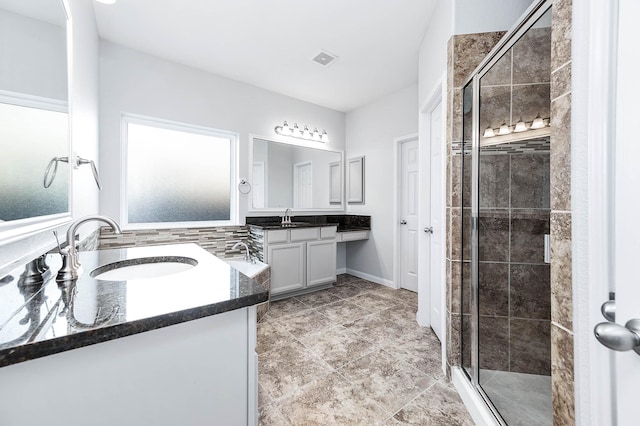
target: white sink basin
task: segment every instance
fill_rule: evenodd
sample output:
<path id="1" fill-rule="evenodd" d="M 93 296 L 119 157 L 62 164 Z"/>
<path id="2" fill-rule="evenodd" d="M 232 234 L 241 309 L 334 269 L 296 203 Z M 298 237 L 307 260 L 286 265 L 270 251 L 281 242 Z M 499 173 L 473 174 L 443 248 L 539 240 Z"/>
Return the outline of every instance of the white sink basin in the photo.
<path id="1" fill-rule="evenodd" d="M 99 280 L 114 281 L 123 281 L 155 278 L 183 272 L 196 266 L 198 262 L 194 259 L 188 257 L 174 256 L 163 256 L 159 257 L 154 257 L 130 259 L 125 260 L 101 266 L 93 270 L 90 274 L 90 276 Z"/>

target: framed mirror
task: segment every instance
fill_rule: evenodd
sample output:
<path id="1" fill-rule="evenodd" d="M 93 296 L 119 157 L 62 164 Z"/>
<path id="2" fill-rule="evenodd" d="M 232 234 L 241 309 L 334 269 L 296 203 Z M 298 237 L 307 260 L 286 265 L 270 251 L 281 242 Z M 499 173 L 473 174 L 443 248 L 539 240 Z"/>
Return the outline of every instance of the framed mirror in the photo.
<path id="1" fill-rule="evenodd" d="M 349 204 L 364 204 L 365 201 L 364 196 L 365 192 L 364 188 L 364 155 L 347 160 L 348 190 L 348 194 L 347 199 Z"/>
<path id="2" fill-rule="evenodd" d="M 0 38 L 4 40 L 0 53 L 0 143 L 3 154 L 0 158 L 0 244 L 65 222 L 70 220 L 70 170 L 68 159 L 70 154 L 67 38 L 68 10 L 63 0 L 0 0 Z"/>
<path id="3" fill-rule="evenodd" d="M 317 147 L 305 144 L 293 143 L 283 140 L 252 136 L 250 145 L 251 159 L 251 177 L 252 190 L 250 211 L 282 211 L 288 208 L 305 211 L 343 210 L 343 151 L 334 150 L 323 145 Z"/>

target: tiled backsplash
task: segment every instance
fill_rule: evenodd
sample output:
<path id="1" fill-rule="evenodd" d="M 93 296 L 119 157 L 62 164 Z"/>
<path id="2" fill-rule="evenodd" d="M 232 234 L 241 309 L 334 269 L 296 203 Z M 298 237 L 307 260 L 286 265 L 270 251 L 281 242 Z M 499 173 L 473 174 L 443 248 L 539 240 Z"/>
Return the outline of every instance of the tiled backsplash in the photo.
<path id="1" fill-rule="evenodd" d="M 221 227 L 197 228 L 179 228 L 125 231 L 120 235 L 114 234 L 110 228 L 103 226 L 100 230 L 99 248 L 103 249 L 154 245 L 188 243 L 195 243 L 218 257 L 232 257 L 241 255 L 241 249 L 232 250 L 233 245 L 238 242 L 249 244 L 249 234 L 247 226 L 225 226 Z"/>

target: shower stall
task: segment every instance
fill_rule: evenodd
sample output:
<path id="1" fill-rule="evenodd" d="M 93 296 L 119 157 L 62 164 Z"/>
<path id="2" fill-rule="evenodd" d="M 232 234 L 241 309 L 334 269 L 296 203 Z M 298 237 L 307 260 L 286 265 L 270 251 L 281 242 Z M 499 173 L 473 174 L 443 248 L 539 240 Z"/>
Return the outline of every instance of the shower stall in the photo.
<path id="1" fill-rule="evenodd" d="M 519 24 L 502 39 L 468 79 L 463 91 L 463 136 L 459 152 L 462 168 L 462 235 L 460 364 L 474 390 L 488 406 L 498 423 L 512 425 L 552 425 L 550 256 L 549 247 L 550 219 L 551 13 L 552 1 L 540 1 L 529 9 Z"/>

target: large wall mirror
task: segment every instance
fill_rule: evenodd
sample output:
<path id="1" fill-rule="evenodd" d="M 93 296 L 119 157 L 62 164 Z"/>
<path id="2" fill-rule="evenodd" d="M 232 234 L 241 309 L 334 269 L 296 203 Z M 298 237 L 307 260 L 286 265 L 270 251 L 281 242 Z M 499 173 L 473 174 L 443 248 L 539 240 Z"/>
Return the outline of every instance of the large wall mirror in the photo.
<path id="1" fill-rule="evenodd" d="M 320 211 L 327 210 L 343 210 L 344 164 L 342 151 L 333 150 L 324 146 L 318 147 L 289 143 L 285 141 L 265 139 L 254 135 L 251 139 L 252 166 L 251 171 L 251 211 L 281 211 L 287 208 L 298 210 Z"/>
<path id="2" fill-rule="evenodd" d="M 63 0 L 0 0 L 0 108 L 0 144 L 2 151 L 0 158 L 0 243 L 70 220 L 70 168 L 68 162 L 70 147 L 69 130 L 67 36 L 68 10 Z"/>

